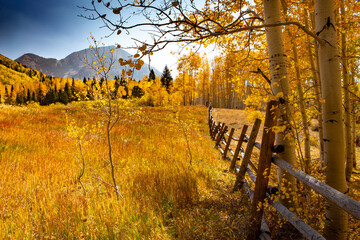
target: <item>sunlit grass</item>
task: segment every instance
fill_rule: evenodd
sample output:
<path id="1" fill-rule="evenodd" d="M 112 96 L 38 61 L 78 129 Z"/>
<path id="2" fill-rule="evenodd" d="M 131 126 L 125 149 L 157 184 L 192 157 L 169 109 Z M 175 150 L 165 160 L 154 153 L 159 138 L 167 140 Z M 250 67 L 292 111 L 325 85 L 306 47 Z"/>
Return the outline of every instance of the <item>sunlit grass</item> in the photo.
<path id="1" fill-rule="evenodd" d="M 105 137 L 105 132 L 101 129 L 89 132 L 83 145 L 84 156 L 86 161 L 85 173 L 82 179 L 87 193 L 85 196 L 77 177 L 80 171 L 78 144 L 68 136 L 67 127 L 71 119 L 82 126 L 86 124 L 91 125 L 103 121 L 101 111 L 89 109 L 87 104 L 77 103 L 69 106 L 60 105 L 19 107 L 0 105 L 0 239 L 135 239 L 189 239 L 200 238 L 204 239 L 237 238 L 242 234 L 239 227 L 242 218 L 247 214 L 246 205 L 241 205 L 236 195 L 227 193 L 234 179 L 232 175 L 223 173 L 228 166 L 220 157 L 208 135 L 206 107 L 178 108 L 142 108 L 141 114 L 121 119 L 114 129 L 112 135 L 116 173 L 116 179 L 122 196 L 118 201 L 112 188 L 103 182 L 111 182 Z M 178 115 L 185 129 L 185 135 L 175 115 L 179 111 Z M 189 141 L 192 160 L 186 142 L 187 137 Z M 196 127 L 196 132 L 189 129 Z"/>

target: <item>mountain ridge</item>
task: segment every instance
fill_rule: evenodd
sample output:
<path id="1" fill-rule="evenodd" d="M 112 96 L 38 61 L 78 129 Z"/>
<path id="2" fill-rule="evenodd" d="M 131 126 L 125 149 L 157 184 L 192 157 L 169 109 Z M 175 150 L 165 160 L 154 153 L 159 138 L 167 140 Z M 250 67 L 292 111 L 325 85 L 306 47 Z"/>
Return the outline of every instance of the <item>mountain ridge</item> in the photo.
<path id="1" fill-rule="evenodd" d="M 82 59 L 87 58 L 88 62 L 92 62 L 97 59 L 91 54 L 91 49 L 85 49 L 77 51 L 71 53 L 64 58 L 59 60 L 54 58 L 45 58 L 37 55 L 33 53 L 27 53 L 14 60 L 28 67 L 35 69 L 48 75 L 67 78 L 74 78 L 81 79 L 91 77 L 91 79 L 95 75 L 93 70 L 87 66 L 84 66 Z M 98 49 L 107 57 L 113 55 L 116 60 L 120 58 L 127 59 L 132 56 L 131 54 L 122 49 L 116 48 L 116 46 L 105 46 Z M 133 79 L 138 80 L 142 79 L 145 75 L 148 76 L 149 74 L 149 65 L 145 63 L 139 71 L 135 71 L 133 75 Z M 115 61 L 114 68 L 110 71 L 110 75 L 113 76 L 120 75 L 121 71 L 126 67 L 120 65 L 118 61 Z M 155 75 L 161 75 L 160 71 L 154 68 Z M 113 53 L 110 52 L 111 49 L 115 49 Z"/>

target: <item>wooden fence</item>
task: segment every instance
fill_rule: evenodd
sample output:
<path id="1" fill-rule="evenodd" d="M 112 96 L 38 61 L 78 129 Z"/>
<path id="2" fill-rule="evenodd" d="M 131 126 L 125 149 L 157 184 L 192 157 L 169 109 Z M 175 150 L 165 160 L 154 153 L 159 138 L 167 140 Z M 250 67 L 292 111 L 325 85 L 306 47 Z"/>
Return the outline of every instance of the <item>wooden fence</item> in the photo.
<path id="1" fill-rule="evenodd" d="M 249 137 L 246 133 L 248 128 L 247 124 L 243 126 L 239 138 L 234 137 L 235 128 L 231 128 L 228 132 L 228 126 L 224 123 L 214 121 L 212 114 L 212 106 L 209 107 L 209 111 L 208 120 L 211 138 L 215 141 L 215 147 L 219 148 L 224 158 L 230 161 L 230 170 L 236 173 L 236 180 L 234 186 L 234 191 L 244 187 L 252 203 L 251 214 L 248 223 L 249 225 L 247 239 L 270 239 L 270 232 L 263 215 L 264 200 L 268 197 L 278 192 L 276 188 L 268 185 L 270 170 L 272 163 L 284 170 L 312 189 L 358 219 L 360 219 L 360 203 L 317 179 L 309 175 L 293 166 L 274 154 L 283 151 L 283 146 L 274 146 L 275 134 L 271 129 L 276 123 L 276 116 L 277 102 L 272 101 L 267 104 L 264 128 L 261 144 L 255 141 L 261 125 L 261 120 L 256 119 Z M 268 202 L 304 236 L 308 239 L 326 239 L 313 229 L 278 201 L 272 201 L 269 197 Z M 254 147 L 260 150 L 259 162 L 257 167 L 251 160 L 251 157 Z M 245 177 L 246 173 L 256 186 L 253 192 Z M 232 141 L 236 141 L 236 147 L 234 151 L 230 146 Z M 245 141 L 247 144 L 245 151 L 242 145 Z M 240 166 L 236 163 L 241 162 Z"/>

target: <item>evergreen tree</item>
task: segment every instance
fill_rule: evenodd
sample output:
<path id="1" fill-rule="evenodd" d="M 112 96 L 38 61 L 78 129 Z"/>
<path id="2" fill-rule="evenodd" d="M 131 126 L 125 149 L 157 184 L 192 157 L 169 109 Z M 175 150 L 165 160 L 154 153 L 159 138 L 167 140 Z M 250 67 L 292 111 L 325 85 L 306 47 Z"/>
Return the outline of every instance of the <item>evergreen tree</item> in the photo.
<path id="1" fill-rule="evenodd" d="M 5 88 L 5 103 L 7 104 L 11 104 L 11 96 L 10 96 L 8 88 Z"/>
<path id="2" fill-rule="evenodd" d="M 104 81 L 105 81 L 103 77 L 101 77 L 100 82 L 100 87 L 102 88 Z"/>
<path id="3" fill-rule="evenodd" d="M 14 100 L 16 100 L 16 94 L 14 88 L 13 84 L 12 86 L 11 84 L 11 88 L 10 95 L 9 104 L 14 104 Z"/>
<path id="4" fill-rule="evenodd" d="M 25 103 L 25 100 L 23 95 L 19 93 L 18 93 L 16 97 L 16 103 L 17 105 L 21 105 Z"/>
<path id="5" fill-rule="evenodd" d="M 56 92 L 52 89 L 45 95 L 45 97 L 41 104 L 44 105 L 49 105 L 56 102 L 57 100 L 57 96 Z"/>
<path id="6" fill-rule="evenodd" d="M 132 90 L 132 97 L 139 98 L 143 96 L 144 95 L 144 91 L 138 86 L 134 86 Z"/>
<path id="7" fill-rule="evenodd" d="M 168 69 L 167 65 L 166 65 L 161 76 L 161 82 L 164 87 L 166 87 L 166 89 L 169 93 L 170 89 L 171 84 L 172 86 L 173 79 L 171 75 L 170 70 Z"/>
<path id="8" fill-rule="evenodd" d="M 31 102 L 32 101 L 32 97 L 30 91 L 30 89 L 28 89 L 27 92 L 26 100 L 27 102 Z"/>
<path id="9" fill-rule="evenodd" d="M 41 84 L 39 84 L 37 98 L 38 102 L 42 105 L 45 97 L 44 94 L 45 96 L 45 91 L 43 89 Z"/>
<path id="10" fill-rule="evenodd" d="M 69 83 L 70 82 L 66 82 L 64 90 L 66 93 L 69 99 L 69 101 L 72 101 L 74 97 L 73 94 L 72 89 Z"/>
<path id="11" fill-rule="evenodd" d="M 148 81 L 154 81 L 155 79 L 155 74 L 153 69 L 151 69 L 149 75 Z"/>
<path id="12" fill-rule="evenodd" d="M 32 92 L 32 98 L 31 96 L 32 101 L 37 102 L 38 100 L 36 95 L 35 92 Z"/>
<path id="13" fill-rule="evenodd" d="M 115 76 L 115 87 L 113 95 L 115 99 L 117 96 L 118 98 L 117 93 L 118 95 L 118 90 L 121 85 L 120 78 L 117 76 Z"/>
<path id="14" fill-rule="evenodd" d="M 59 95 L 59 102 L 60 102 L 66 105 L 67 104 L 70 102 L 69 99 L 69 97 L 67 93 L 65 92 L 67 91 L 64 91 L 60 90 Z"/>

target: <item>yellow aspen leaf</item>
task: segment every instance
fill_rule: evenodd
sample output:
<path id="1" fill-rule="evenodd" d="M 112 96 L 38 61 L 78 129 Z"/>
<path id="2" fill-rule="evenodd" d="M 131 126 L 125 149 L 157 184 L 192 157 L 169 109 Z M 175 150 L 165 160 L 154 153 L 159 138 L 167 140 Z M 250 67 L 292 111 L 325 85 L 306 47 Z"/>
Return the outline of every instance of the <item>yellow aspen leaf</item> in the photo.
<path id="1" fill-rule="evenodd" d="M 140 55 L 139 54 L 135 54 L 134 57 L 134 58 L 138 58 Z"/>
<path id="2" fill-rule="evenodd" d="M 139 66 L 143 66 L 144 65 L 144 61 L 143 60 L 139 60 L 138 63 L 141 65 Z"/>
<path id="3" fill-rule="evenodd" d="M 140 51 L 145 51 L 147 46 L 145 43 L 144 45 L 139 48 Z"/>
<path id="4" fill-rule="evenodd" d="M 139 65 L 138 62 L 135 66 L 136 70 L 140 70 L 141 69 L 141 65 Z"/>
<path id="5" fill-rule="evenodd" d="M 284 95 L 283 92 L 278 92 L 275 97 L 278 98 L 283 98 Z"/>

